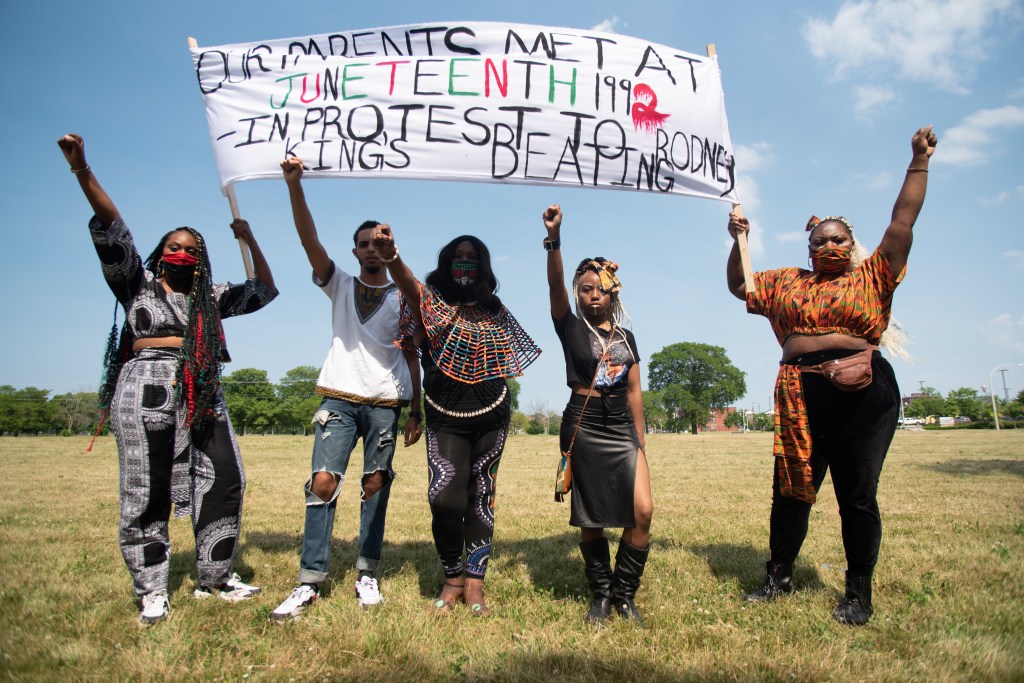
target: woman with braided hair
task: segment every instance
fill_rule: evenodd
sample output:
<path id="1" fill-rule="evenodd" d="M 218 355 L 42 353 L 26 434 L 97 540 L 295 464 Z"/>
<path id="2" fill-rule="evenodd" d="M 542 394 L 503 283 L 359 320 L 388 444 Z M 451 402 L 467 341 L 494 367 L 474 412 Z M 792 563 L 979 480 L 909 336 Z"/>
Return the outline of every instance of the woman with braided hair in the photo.
<path id="1" fill-rule="evenodd" d="M 574 316 L 565 286 L 560 246 L 561 209 L 558 204 L 548 207 L 542 217 L 546 229 L 547 273 L 552 318 L 565 355 L 567 382 L 572 392 L 561 421 L 560 448 L 568 457 L 568 468 L 571 473 L 571 504 L 570 525 L 581 528 L 580 549 L 585 562 L 585 573 L 593 596 L 585 621 L 599 624 L 610 618 L 612 605 L 619 615 L 642 627 L 643 622 L 633 602 L 648 558 L 653 505 L 644 436 L 644 419 L 638 351 L 632 332 L 622 326 L 629 320 L 618 297 L 622 286 L 616 275 L 617 265 L 601 257 L 582 259 L 573 276 Z M 613 571 L 604 528 L 623 528 Z M 555 500 L 562 500 L 560 489 Z"/>
<path id="2" fill-rule="evenodd" d="M 498 283 L 492 271 L 489 250 L 477 237 L 466 235 L 454 238 L 439 251 L 436 269 L 421 284 L 401 259 L 390 226 L 377 225 L 373 243 L 406 301 L 403 339 L 413 323 L 418 328 L 413 339 L 422 361 L 429 477 L 428 495 L 432 516 L 432 532 L 444 575 L 444 585 L 433 609 L 447 613 L 456 602 L 464 602 L 478 617 L 489 613 L 482 588 L 492 547 L 496 477 L 511 418 L 511 395 L 505 379 L 519 376 L 541 354 L 539 349 L 497 297 Z"/>
<path id="3" fill-rule="evenodd" d="M 917 130 L 912 139 L 912 158 L 881 243 L 870 256 L 857 244 L 850 221 L 838 215 L 808 221 L 810 270 L 787 267 L 753 274 L 754 291 L 746 290 L 738 246 L 734 245 L 727 264 L 728 287 L 735 296 L 746 301 L 748 312 L 767 317 L 783 350 L 775 390 L 776 402 L 773 493 L 769 534 L 770 557 L 763 586 L 744 597 L 749 601 L 765 601 L 793 591 L 792 569 L 808 530 L 809 513 L 829 469 L 840 513 L 847 567 L 844 596 L 832 614 L 837 623 L 865 625 L 872 615 L 872 578 L 883 534 L 876 493 L 883 463 L 896 429 L 901 396 L 892 367 L 876 348 L 880 345 L 902 356 L 899 337 L 890 326 L 892 297 L 904 274 L 913 238 L 913 228 L 925 199 L 929 160 L 938 142 L 930 126 Z M 732 236 L 749 231 L 747 218 L 732 212 L 727 226 Z"/>
<path id="4" fill-rule="evenodd" d="M 215 595 L 229 601 L 245 600 L 261 590 L 245 583 L 232 571 L 238 544 L 245 479 L 239 450 L 220 388 L 221 363 L 226 359 L 220 319 L 259 310 L 277 296 L 270 269 L 246 221 L 237 218 L 231 225 L 236 237 L 250 245 L 256 276 L 240 285 L 213 285 L 205 242 L 198 231 L 184 226 L 166 233 L 144 263 L 122 218 L 86 162 L 83 137 L 70 133 L 57 141 L 95 214 L 88 226 L 107 282 L 127 316 L 117 344 L 112 330 L 101 389 L 101 403 L 108 408 L 119 457 L 120 526 L 119 543 L 141 604 L 139 622 L 150 626 L 169 615 L 168 587 L 170 550 L 168 523 L 172 502 L 178 516 L 191 515 L 196 543 L 198 584 L 193 594 L 199 599 Z"/>

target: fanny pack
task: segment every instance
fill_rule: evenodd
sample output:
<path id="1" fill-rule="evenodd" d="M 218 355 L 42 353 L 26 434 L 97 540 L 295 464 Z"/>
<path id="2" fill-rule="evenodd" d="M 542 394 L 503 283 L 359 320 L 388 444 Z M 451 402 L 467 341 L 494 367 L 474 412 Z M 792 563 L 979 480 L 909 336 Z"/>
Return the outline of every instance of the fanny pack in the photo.
<path id="1" fill-rule="evenodd" d="M 838 389 L 845 392 L 856 392 L 868 387 L 872 381 L 872 356 L 877 347 L 872 346 L 867 349 L 842 358 L 826 361 L 819 364 L 807 366 L 803 365 L 797 366 L 800 371 L 824 376 L 830 383 Z"/>

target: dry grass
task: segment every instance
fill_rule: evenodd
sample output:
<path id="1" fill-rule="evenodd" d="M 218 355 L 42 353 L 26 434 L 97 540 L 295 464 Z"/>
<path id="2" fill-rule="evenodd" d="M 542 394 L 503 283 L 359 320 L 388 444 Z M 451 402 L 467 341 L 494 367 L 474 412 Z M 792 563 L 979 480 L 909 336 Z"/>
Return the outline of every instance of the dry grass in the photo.
<path id="1" fill-rule="evenodd" d="M 799 592 L 774 604 L 748 607 L 739 596 L 760 583 L 766 552 L 771 460 L 769 435 L 654 436 L 649 439 L 655 499 L 654 545 L 638 603 L 650 626 L 643 632 L 619 622 L 597 629 L 583 625 L 585 582 L 566 506 L 551 501 L 557 449 L 554 437 L 514 437 L 509 442 L 499 478 L 497 535 L 488 583 L 494 618 L 479 621 L 462 610 L 439 620 L 427 610 L 442 581 L 430 538 L 423 449 L 420 444 L 399 454 L 382 569 L 386 604 L 368 614 L 359 609 L 351 593 L 358 507 L 352 481 L 343 489 L 335 531 L 333 589 L 303 620 L 282 626 L 268 623 L 268 614 L 295 584 L 303 516 L 301 486 L 308 473 L 309 437 L 252 437 L 241 440 L 249 479 L 243 548 L 237 570 L 265 590 L 255 601 L 238 605 L 191 599 L 194 584 L 192 532 L 184 519 L 172 522 L 172 619 L 147 631 L 136 627 L 130 584 L 116 545 L 117 477 L 113 441 L 102 438 L 88 457 L 80 438 L 0 438 L 0 675 L 6 680 L 101 679 L 355 680 L 751 680 L 1021 680 L 1024 670 L 1024 432 L 963 431 L 898 433 L 883 472 L 880 497 L 886 531 L 875 586 L 876 618 L 863 630 L 839 626 L 829 616 L 842 588 L 844 565 L 837 512 L 827 481 L 796 571 Z"/>

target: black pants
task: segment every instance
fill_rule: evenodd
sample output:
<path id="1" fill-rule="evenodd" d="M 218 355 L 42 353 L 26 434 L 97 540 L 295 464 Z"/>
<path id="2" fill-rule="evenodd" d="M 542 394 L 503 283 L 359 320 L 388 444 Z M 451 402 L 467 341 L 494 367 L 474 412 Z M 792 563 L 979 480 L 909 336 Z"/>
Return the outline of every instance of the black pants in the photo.
<path id="1" fill-rule="evenodd" d="M 897 426 L 900 400 L 899 390 L 891 365 L 876 351 L 873 360 L 873 380 L 870 386 L 859 392 L 841 392 L 820 375 L 802 373 L 802 380 L 812 439 L 812 471 L 816 492 L 829 469 L 841 517 L 843 543 L 849 572 L 862 576 L 870 576 L 877 561 L 882 535 L 882 527 L 877 501 L 877 486 L 883 463 Z M 769 541 L 773 563 L 787 564 L 795 561 L 807 533 L 811 504 L 780 495 L 777 472 L 774 479 Z M 812 364 L 821 360 L 806 358 L 802 364 Z"/>
<path id="2" fill-rule="evenodd" d="M 467 418 L 447 417 L 428 406 L 426 437 L 429 475 L 428 498 L 432 515 L 432 531 L 436 547 L 446 578 L 462 576 L 484 579 L 491 553 L 494 524 L 494 507 L 496 479 L 511 417 L 511 398 L 508 394 L 498 407 L 481 415 Z"/>

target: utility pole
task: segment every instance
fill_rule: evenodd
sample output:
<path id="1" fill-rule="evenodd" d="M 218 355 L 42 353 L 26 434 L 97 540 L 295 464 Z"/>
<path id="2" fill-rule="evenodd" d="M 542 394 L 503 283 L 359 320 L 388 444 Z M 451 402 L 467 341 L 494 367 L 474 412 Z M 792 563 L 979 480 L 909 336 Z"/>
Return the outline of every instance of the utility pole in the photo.
<path id="1" fill-rule="evenodd" d="M 1004 399 L 1008 404 L 1009 400 L 1008 395 L 1008 391 L 1005 380 L 1005 374 L 1009 368 L 1004 368 L 999 370 L 1002 376 L 1002 381 L 1004 392 Z"/>

